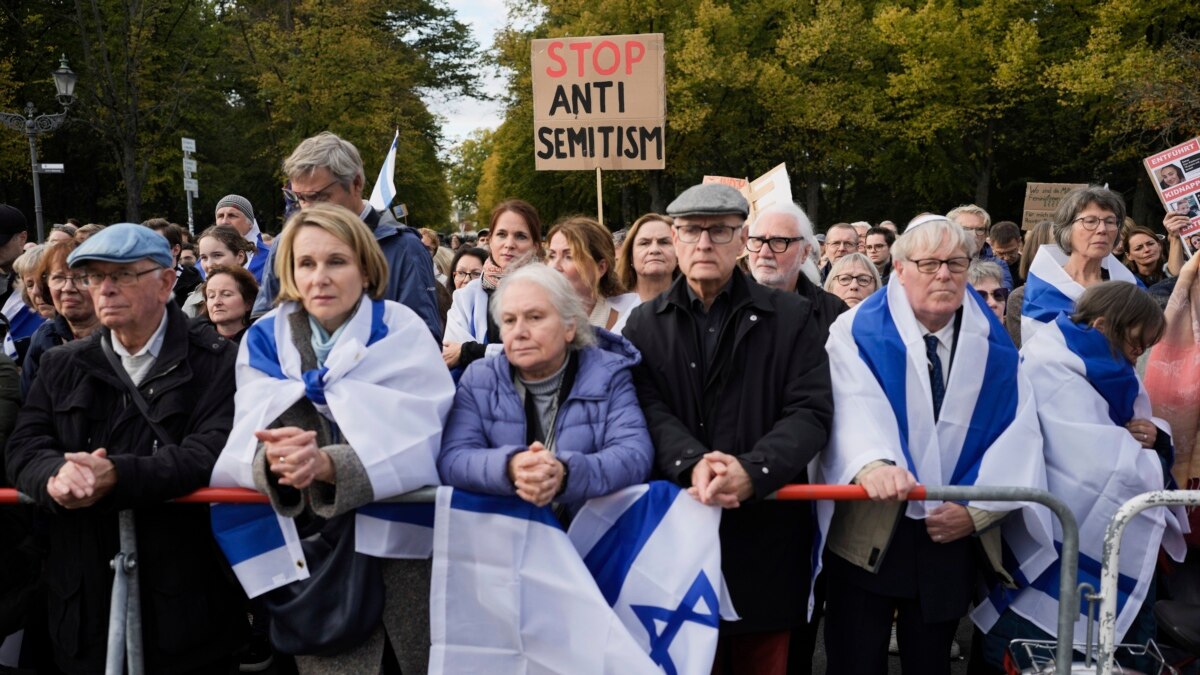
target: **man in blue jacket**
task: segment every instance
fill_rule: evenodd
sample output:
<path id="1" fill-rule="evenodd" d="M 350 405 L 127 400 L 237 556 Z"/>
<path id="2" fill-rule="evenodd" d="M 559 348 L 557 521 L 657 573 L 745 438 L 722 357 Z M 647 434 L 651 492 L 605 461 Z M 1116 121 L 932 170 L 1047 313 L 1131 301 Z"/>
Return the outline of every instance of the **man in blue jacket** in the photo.
<path id="1" fill-rule="evenodd" d="M 315 203 L 328 202 L 340 205 L 357 214 L 372 229 L 388 263 L 389 271 L 386 298 L 406 305 L 423 319 L 440 346 L 443 328 L 439 317 L 432 261 L 418 234 L 413 230 L 397 222 L 390 213 L 378 211 L 361 198 L 365 182 L 361 156 L 354 145 L 330 132 L 323 132 L 301 142 L 283 164 L 283 169 L 292 184 L 287 196 L 303 208 Z M 274 249 L 272 249 L 253 311 L 255 317 L 269 311 L 280 286 L 274 268 Z"/>

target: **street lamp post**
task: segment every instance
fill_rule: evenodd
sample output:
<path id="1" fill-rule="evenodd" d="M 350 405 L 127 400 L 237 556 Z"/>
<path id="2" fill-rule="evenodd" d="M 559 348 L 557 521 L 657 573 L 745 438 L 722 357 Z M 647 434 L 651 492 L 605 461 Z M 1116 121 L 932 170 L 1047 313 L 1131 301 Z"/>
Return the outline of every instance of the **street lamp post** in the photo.
<path id="1" fill-rule="evenodd" d="M 42 171 L 39 165 L 36 143 L 37 136 L 54 130 L 61 126 L 65 120 L 69 109 L 75 99 L 74 92 L 77 76 L 68 66 L 67 57 L 63 55 L 58 69 L 53 72 L 58 101 L 63 107 L 63 112 L 55 114 L 43 114 L 35 116 L 37 110 L 31 101 L 25 107 L 25 115 L 13 113 L 0 112 L 0 120 L 6 127 L 26 134 L 30 145 L 31 161 L 37 231 L 37 242 L 44 242 L 44 225 L 40 191 L 39 175 Z"/>

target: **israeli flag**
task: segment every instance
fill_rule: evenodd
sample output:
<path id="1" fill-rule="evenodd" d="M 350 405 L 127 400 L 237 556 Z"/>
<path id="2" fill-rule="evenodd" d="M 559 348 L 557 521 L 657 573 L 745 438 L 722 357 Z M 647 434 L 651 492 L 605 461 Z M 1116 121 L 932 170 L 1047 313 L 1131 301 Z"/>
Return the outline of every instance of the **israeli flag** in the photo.
<path id="1" fill-rule="evenodd" d="M 673 485 L 657 483 L 637 486 L 588 503 L 577 516 L 570 539 L 548 508 L 538 508 L 516 498 L 488 496 L 446 488 L 438 488 L 431 598 L 431 674 L 470 672 L 528 674 L 543 673 L 601 674 L 710 672 L 720 615 L 735 618 L 720 572 L 719 509 L 701 506 Z"/>
<path id="2" fill-rule="evenodd" d="M 1028 342 L 1041 326 L 1052 322 L 1062 313 L 1072 313 L 1076 302 L 1086 289 L 1072 278 L 1064 269 L 1069 257 L 1055 244 L 1045 244 L 1040 247 L 1030 266 L 1021 314 L 1022 345 Z M 1107 271 L 1110 280 L 1132 283 L 1142 286 L 1141 282 L 1114 256 L 1110 254 L 1101 263 L 1102 268 Z"/>
<path id="3" fill-rule="evenodd" d="M 370 205 L 378 211 L 384 211 L 390 206 L 396 195 L 396 189 L 394 181 L 395 163 L 398 139 L 398 129 L 383 164 L 369 200 Z"/>
<path id="4" fill-rule="evenodd" d="M 719 619 L 737 620 L 721 574 L 719 531 L 721 508 L 702 505 L 676 485 L 662 480 L 639 485 L 588 502 L 574 519 L 568 534 L 607 601 L 637 643 L 665 673 L 708 673 L 716 652 Z"/>

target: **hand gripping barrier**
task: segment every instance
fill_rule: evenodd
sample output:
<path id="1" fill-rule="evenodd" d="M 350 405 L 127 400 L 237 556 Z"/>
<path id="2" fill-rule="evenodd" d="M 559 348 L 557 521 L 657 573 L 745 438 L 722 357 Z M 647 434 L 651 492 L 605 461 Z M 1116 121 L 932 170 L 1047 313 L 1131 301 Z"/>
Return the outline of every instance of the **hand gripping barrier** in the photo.
<path id="1" fill-rule="evenodd" d="M 1061 558 L 1062 564 L 1056 659 L 1056 672 L 1070 673 L 1073 628 L 1078 604 L 1078 590 L 1075 586 L 1078 557 L 1078 530 L 1074 516 L 1064 503 L 1044 490 L 1014 487 L 948 486 L 918 486 L 908 494 L 907 499 L 916 501 L 931 500 L 952 502 L 975 501 L 1024 501 L 1044 504 L 1054 512 L 1062 525 L 1063 537 Z M 120 521 L 122 551 L 113 560 L 115 571 L 109 631 L 107 674 L 122 675 L 122 661 L 128 660 L 128 674 L 142 675 L 141 615 L 136 572 L 136 546 L 132 511 L 122 511 Z M 780 500 L 812 500 L 861 501 L 868 499 L 865 489 L 859 486 L 793 484 L 782 488 L 771 497 Z M 176 503 L 269 503 L 266 496 L 250 490 L 235 488 L 204 488 L 172 501 Z M 391 502 L 432 502 L 437 488 L 427 487 L 387 500 Z M 10 489 L 0 489 L 0 504 L 29 503 L 28 498 Z"/>
<path id="2" fill-rule="evenodd" d="M 1122 504 L 1107 527 L 1104 542 L 1101 578 L 1098 671 L 1101 675 L 1112 675 L 1114 669 L 1116 642 L 1115 635 L 1116 631 L 1119 560 L 1121 540 L 1125 527 L 1141 512 L 1150 508 L 1175 505 L 1200 505 L 1200 490 L 1148 491 Z"/>

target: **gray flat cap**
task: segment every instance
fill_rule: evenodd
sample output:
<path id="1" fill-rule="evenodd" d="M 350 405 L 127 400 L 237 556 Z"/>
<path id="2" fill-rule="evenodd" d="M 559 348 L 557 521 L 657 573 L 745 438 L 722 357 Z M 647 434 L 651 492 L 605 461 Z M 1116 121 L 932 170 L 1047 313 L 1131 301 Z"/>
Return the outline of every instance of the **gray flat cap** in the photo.
<path id="1" fill-rule="evenodd" d="M 673 217 L 684 216 L 708 216 L 736 214 L 743 218 L 747 218 L 749 211 L 749 204 L 739 191 L 727 185 L 714 183 L 692 186 L 679 195 L 667 208 L 667 214 Z"/>

